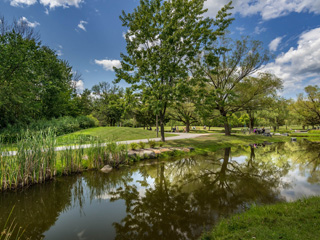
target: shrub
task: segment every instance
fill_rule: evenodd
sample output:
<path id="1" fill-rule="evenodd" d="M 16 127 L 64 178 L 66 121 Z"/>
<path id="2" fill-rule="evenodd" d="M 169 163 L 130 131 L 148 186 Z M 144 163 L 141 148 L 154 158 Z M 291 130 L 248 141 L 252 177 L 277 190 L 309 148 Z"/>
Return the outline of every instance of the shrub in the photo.
<path id="1" fill-rule="evenodd" d="M 65 116 L 56 119 L 46 120 L 40 120 L 32 122 L 28 125 L 20 124 L 10 125 L 6 128 L 0 131 L 0 137 L 4 143 L 15 143 L 23 136 L 25 131 L 30 131 L 28 132 L 35 133 L 41 131 L 46 131 L 50 129 L 54 130 L 55 134 L 58 136 L 77 131 L 81 129 L 89 128 L 95 126 L 96 122 L 92 117 L 84 116 L 75 117 Z"/>
<path id="2" fill-rule="evenodd" d="M 147 143 L 141 142 L 139 142 L 139 145 L 141 149 L 144 149 L 146 144 Z"/>
<path id="3" fill-rule="evenodd" d="M 156 144 L 157 143 L 153 140 L 149 140 L 148 143 L 150 147 L 151 148 L 155 148 Z"/>
<path id="4" fill-rule="evenodd" d="M 134 142 L 133 141 L 130 145 L 130 146 L 132 150 L 136 150 L 138 148 L 138 144 Z"/>
<path id="5" fill-rule="evenodd" d="M 162 147 L 164 144 L 164 142 L 160 141 L 159 143 L 159 147 Z"/>

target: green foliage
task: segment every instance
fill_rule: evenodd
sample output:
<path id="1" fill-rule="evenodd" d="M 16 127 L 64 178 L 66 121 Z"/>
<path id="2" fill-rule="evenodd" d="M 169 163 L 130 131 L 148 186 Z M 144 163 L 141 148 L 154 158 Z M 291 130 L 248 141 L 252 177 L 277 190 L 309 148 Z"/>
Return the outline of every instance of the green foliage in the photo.
<path id="1" fill-rule="evenodd" d="M 141 101 L 145 104 L 150 105 L 154 113 L 159 115 L 161 131 L 161 137 L 164 142 L 164 128 L 166 111 L 172 101 L 175 100 L 180 101 L 183 95 L 188 94 L 190 87 L 195 83 L 192 81 L 187 83 L 185 80 L 188 76 L 195 59 L 204 51 L 212 48 L 210 44 L 222 32 L 213 32 L 212 28 L 213 22 L 211 19 L 202 17 L 206 10 L 203 10 L 204 0 L 195 1 L 181 0 L 166 1 L 158 0 L 141 0 L 139 5 L 132 13 L 126 14 L 124 11 L 120 18 L 124 26 L 128 28 L 125 38 L 127 45 L 126 47 L 127 55 L 121 53 L 121 68 L 115 68 L 117 78 L 116 82 L 123 80 L 132 85 L 132 90 L 139 90 L 141 94 Z M 223 18 L 216 21 L 223 21 Z"/>
<path id="2" fill-rule="evenodd" d="M 30 29 L 26 25 L 21 27 L 22 31 L 17 31 L 13 28 L 9 28 L 5 31 L 0 33 L 0 109 L 0 130 L 10 125 L 23 124 L 28 124 L 35 120 L 56 118 L 62 116 L 72 114 L 72 99 L 73 89 L 71 85 L 72 81 L 72 69 L 66 61 L 60 60 L 54 51 L 47 47 L 41 45 L 41 42 L 29 35 L 22 34 Z"/>
<path id="3" fill-rule="evenodd" d="M 146 143 L 140 141 L 139 143 L 140 149 L 144 149 L 146 144 Z"/>
<path id="4" fill-rule="evenodd" d="M 124 93 L 123 89 L 115 85 L 111 86 L 110 84 L 105 82 L 98 83 L 100 84 L 92 86 L 92 92 L 96 97 L 93 108 L 93 116 L 97 118 L 102 126 L 116 126 L 117 123 L 119 123 L 121 118 L 124 113 Z"/>
<path id="5" fill-rule="evenodd" d="M 134 150 L 138 149 L 138 144 L 134 142 L 133 141 L 130 145 L 130 147 L 133 151 Z"/>
<path id="6" fill-rule="evenodd" d="M 155 148 L 156 144 L 156 141 L 152 140 L 148 140 L 148 145 L 149 143 L 150 148 Z"/>
<path id="7" fill-rule="evenodd" d="M 300 94 L 296 102 L 292 104 L 293 113 L 294 111 L 299 117 L 299 122 L 304 125 L 316 125 L 320 124 L 320 88 L 316 85 L 314 86 L 307 86 L 305 89 L 306 94 Z"/>
<path id="8" fill-rule="evenodd" d="M 42 131 L 49 129 L 53 130 L 57 136 L 62 135 L 95 126 L 95 121 L 92 117 L 84 116 L 75 117 L 71 117 L 65 116 L 67 117 L 61 117 L 56 119 L 48 120 L 40 120 L 31 122 L 29 125 L 18 124 L 14 125 L 10 125 L 6 128 L 0 131 L 0 137 L 3 143 L 12 143 L 17 142 L 18 139 L 24 136 L 25 131 L 33 132 Z"/>

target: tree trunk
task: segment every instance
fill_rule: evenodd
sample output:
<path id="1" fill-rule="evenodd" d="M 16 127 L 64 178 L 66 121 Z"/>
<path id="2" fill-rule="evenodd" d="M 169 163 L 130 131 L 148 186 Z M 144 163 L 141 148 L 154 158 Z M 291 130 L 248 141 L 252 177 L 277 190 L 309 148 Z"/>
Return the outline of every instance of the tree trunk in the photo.
<path id="1" fill-rule="evenodd" d="M 161 114 L 161 112 L 159 117 L 160 123 L 161 140 L 163 142 L 165 142 L 164 129 L 164 122 L 165 114 Z"/>
<path id="2" fill-rule="evenodd" d="M 275 133 L 277 128 L 276 126 L 273 126 L 273 129 Z"/>
<path id="3" fill-rule="evenodd" d="M 221 115 L 223 116 L 224 124 L 225 132 L 225 136 L 230 136 L 231 134 L 231 128 L 228 122 L 228 117 L 227 119 L 226 113 L 222 112 Z"/>
<path id="4" fill-rule="evenodd" d="M 231 135 L 230 126 L 226 118 L 224 121 L 225 135 L 226 136 L 230 136 Z"/>
<path id="5" fill-rule="evenodd" d="M 254 114 L 248 111 L 247 112 L 249 116 L 249 134 L 253 133 L 254 125 L 254 119 L 255 121 L 254 116 Z"/>
<path id="6" fill-rule="evenodd" d="M 190 122 L 188 121 L 186 121 L 186 132 L 189 133 L 190 129 Z"/>

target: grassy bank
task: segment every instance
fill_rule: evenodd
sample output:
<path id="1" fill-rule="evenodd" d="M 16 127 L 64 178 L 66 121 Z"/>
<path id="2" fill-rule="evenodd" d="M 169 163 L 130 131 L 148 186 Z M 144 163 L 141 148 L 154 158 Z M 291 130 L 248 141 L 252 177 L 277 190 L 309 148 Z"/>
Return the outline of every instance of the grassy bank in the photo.
<path id="1" fill-rule="evenodd" d="M 210 232 L 203 235 L 201 239 L 204 240 L 222 240 L 243 239 L 270 240 L 275 239 L 298 240 L 304 239 L 307 240 L 318 240 L 320 235 L 320 212 L 319 208 L 320 204 L 320 197 L 312 197 L 312 198 L 300 200 L 290 203 L 284 203 L 273 205 L 254 207 L 244 213 L 235 215 L 229 218 L 223 220 Z"/>
<path id="2" fill-rule="evenodd" d="M 212 135 L 207 135 L 196 138 L 190 139 L 175 140 L 173 141 L 167 141 L 164 146 L 167 147 L 185 147 L 183 146 L 193 147 L 197 150 L 194 152 L 200 154 L 204 153 L 217 151 L 218 149 L 235 146 L 267 142 L 281 142 L 288 141 L 292 138 L 289 137 L 279 136 L 268 137 L 259 135 L 252 135 L 234 134 L 230 136 L 226 136 L 223 134 L 210 134 Z"/>
<path id="3" fill-rule="evenodd" d="M 58 137 L 57 140 L 58 145 L 64 145 L 75 144 L 84 143 L 82 142 L 88 143 L 91 138 L 95 138 L 102 142 L 119 141 L 131 140 L 156 138 L 156 132 L 137 128 L 121 127 L 98 127 L 96 128 L 92 128 L 79 131 L 61 136 Z M 173 136 L 177 135 L 165 133 L 165 137 Z M 160 138 L 160 132 L 159 135 Z"/>

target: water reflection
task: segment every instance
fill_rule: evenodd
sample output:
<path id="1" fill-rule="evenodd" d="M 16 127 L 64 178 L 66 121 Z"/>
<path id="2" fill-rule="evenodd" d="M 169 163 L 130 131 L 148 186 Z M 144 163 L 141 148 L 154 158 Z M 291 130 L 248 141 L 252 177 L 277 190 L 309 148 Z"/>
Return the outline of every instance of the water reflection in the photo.
<path id="1" fill-rule="evenodd" d="M 205 157 L 196 157 L 162 161 L 149 161 L 106 174 L 102 174 L 98 172 L 90 172 L 77 176 L 63 178 L 16 193 L 6 193 L 0 195 L 0 226 L 2 226 L 13 205 L 16 205 L 15 214 L 17 224 L 23 226 L 28 225 L 25 235 L 35 239 L 97 239 L 197 239 L 204 229 L 209 229 L 222 217 L 244 210 L 253 203 L 260 204 L 266 204 L 280 201 L 293 200 L 304 195 L 320 194 L 320 155 L 319 144 L 304 142 L 300 143 L 287 143 L 268 145 L 254 145 L 246 147 L 228 148 Z"/>

